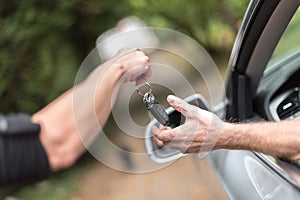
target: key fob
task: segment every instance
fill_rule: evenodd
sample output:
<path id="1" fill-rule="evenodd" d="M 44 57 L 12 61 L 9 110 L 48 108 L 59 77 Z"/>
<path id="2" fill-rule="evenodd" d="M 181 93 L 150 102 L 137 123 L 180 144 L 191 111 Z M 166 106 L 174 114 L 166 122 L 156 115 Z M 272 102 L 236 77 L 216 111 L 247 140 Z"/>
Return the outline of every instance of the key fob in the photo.
<path id="1" fill-rule="evenodd" d="M 158 122 L 165 126 L 167 126 L 169 123 L 169 117 L 165 110 L 159 102 L 157 101 L 152 93 L 146 92 L 143 98 L 143 101 L 147 108 L 153 116 L 154 117 L 156 118 Z"/>

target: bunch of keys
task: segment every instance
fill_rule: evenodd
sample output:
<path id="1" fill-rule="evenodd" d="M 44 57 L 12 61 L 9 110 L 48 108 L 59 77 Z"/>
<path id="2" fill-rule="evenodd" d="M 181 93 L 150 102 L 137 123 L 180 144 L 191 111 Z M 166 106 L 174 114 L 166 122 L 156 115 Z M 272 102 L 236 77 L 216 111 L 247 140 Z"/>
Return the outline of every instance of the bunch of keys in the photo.
<path id="1" fill-rule="evenodd" d="M 143 101 L 147 108 L 153 116 L 154 117 L 155 117 L 158 122 L 165 126 L 167 126 L 169 123 L 169 117 L 165 110 L 159 102 L 157 101 L 152 93 L 152 89 L 150 84 L 147 81 L 146 84 L 149 88 L 149 91 L 144 94 L 140 92 L 139 88 L 136 89 L 138 94 L 142 96 L 143 96 Z"/>

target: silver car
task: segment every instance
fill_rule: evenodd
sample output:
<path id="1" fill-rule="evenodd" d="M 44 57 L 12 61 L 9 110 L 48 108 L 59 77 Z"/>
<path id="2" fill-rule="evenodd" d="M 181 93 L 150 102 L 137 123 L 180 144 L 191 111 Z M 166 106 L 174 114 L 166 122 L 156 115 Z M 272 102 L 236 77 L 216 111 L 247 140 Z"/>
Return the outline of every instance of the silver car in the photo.
<path id="1" fill-rule="evenodd" d="M 258 121 L 266 120 L 271 121 L 278 121 L 288 119 L 294 119 L 300 117 L 300 34 L 300 19 L 299 0 L 252 0 L 249 5 L 232 51 L 227 73 L 225 101 L 220 103 L 227 113 L 222 116 L 219 107 L 210 107 L 201 95 L 195 95 L 188 97 L 186 101 L 212 111 L 225 120 L 234 119 L 241 122 Z M 241 199 L 245 200 L 262 199 L 272 200 L 293 199 L 300 199 L 300 171 L 297 165 L 257 152 L 243 151 L 218 150 L 210 153 L 208 157 L 219 177 L 230 199 Z M 150 127 L 157 123 L 154 119 L 148 126 L 145 133 L 147 138 L 145 142 L 147 151 L 153 160 L 160 163 L 174 160 L 182 156 L 181 153 L 167 148 L 159 149 L 153 143 L 150 136 L 151 132 Z M 180 114 L 169 108 L 167 112 L 175 124 L 179 125 Z"/>

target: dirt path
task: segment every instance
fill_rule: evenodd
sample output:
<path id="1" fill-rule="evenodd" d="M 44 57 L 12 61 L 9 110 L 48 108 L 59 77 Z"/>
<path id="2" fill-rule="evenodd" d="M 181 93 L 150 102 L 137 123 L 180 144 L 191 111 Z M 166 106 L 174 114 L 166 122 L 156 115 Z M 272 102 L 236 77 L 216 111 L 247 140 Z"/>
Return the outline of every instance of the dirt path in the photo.
<path id="1" fill-rule="evenodd" d="M 73 195 L 72 199 L 76 200 L 87 199 L 91 200 L 96 199 L 104 199 L 117 200 L 121 199 L 140 200 L 171 199 L 176 200 L 187 199 L 191 200 L 202 199 L 206 200 L 211 199 L 228 199 L 212 171 L 209 166 L 208 162 L 204 160 L 200 162 L 202 172 L 206 172 L 206 174 L 200 174 L 196 168 L 191 157 L 186 157 L 179 160 L 173 164 L 161 170 L 155 172 L 143 174 L 131 174 L 119 172 L 97 163 L 94 164 L 89 171 L 81 176 L 79 182 L 79 190 Z"/>
<path id="2" fill-rule="evenodd" d="M 201 160 L 194 156 L 186 156 L 176 161 L 165 168 L 148 173 L 137 174 L 121 172 L 106 166 L 95 160 L 87 171 L 79 177 L 78 189 L 71 199 L 74 200 L 91 200 L 95 199 L 124 200 L 151 200 L 170 199 L 175 200 L 188 199 L 192 200 L 201 199 L 205 200 L 228 199 L 212 168 L 206 159 Z M 110 140 L 115 144 L 119 146 L 125 147 L 135 152 L 140 152 L 145 151 L 143 140 L 137 140 L 124 134 L 119 130 L 114 130 L 115 134 Z M 128 160 L 121 158 L 118 154 L 110 153 L 110 159 L 119 162 L 125 166 L 128 165 Z M 103 151 L 108 153 L 114 151 L 103 145 Z"/>

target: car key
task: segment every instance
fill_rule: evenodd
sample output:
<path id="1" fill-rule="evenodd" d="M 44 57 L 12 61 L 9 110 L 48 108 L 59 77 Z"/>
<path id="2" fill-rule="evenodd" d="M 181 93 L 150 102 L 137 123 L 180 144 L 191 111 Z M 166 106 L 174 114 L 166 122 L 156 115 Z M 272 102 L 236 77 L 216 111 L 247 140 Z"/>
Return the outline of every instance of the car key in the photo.
<path id="1" fill-rule="evenodd" d="M 151 87 L 149 83 L 146 83 L 150 90 L 147 93 L 143 94 L 137 89 L 138 94 L 142 95 L 143 97 L 143 101 L 148 110 L 156 119 L 158 122 L 165 126 L 167 126 L 169 123 L 169 117 L 162 105 L 157 101 L 152 93 L 152 91 Z"/>
<path id="2" fill-rule="evenodd" d="M 165 110 L 162 106 L 155 98 L 153 94 L 147 92 L 144 96 L 143 98 L 144 104 L 145 104 L 147 108 L 150 112 L 161 124 L 165 126 L 169 124 L 169 117 Z"/>

